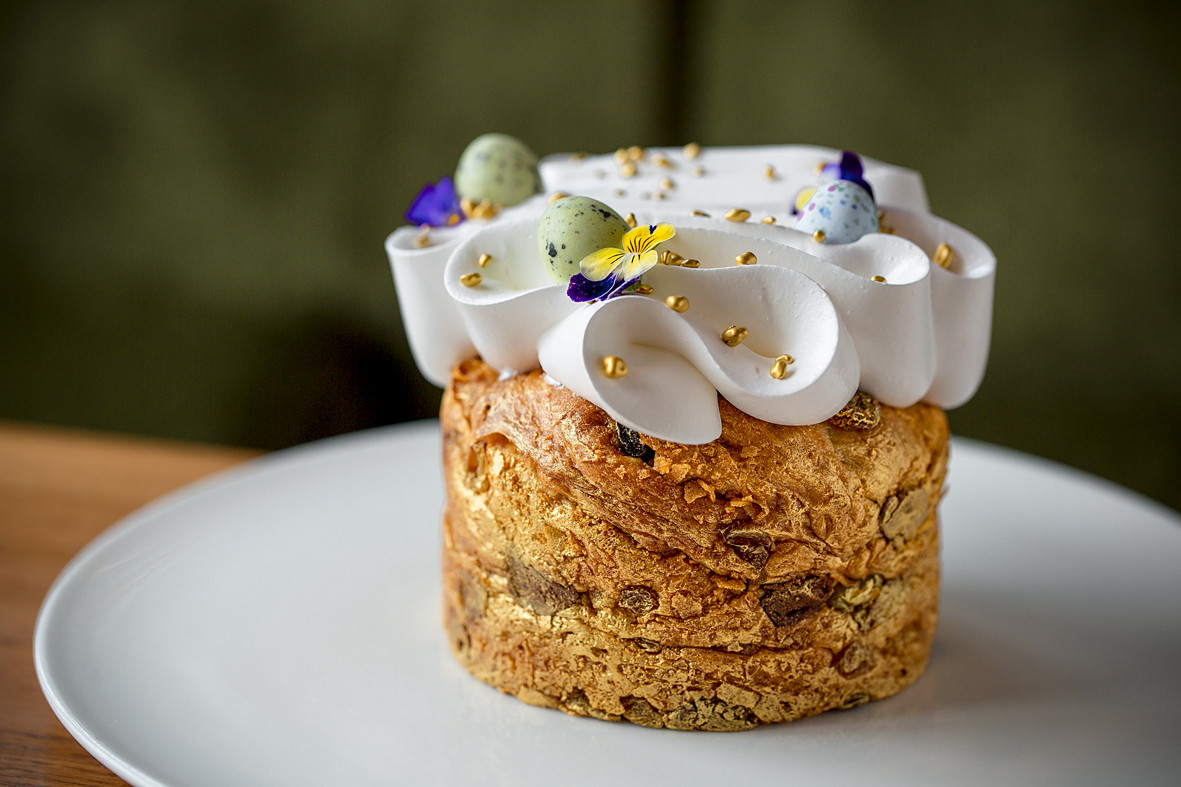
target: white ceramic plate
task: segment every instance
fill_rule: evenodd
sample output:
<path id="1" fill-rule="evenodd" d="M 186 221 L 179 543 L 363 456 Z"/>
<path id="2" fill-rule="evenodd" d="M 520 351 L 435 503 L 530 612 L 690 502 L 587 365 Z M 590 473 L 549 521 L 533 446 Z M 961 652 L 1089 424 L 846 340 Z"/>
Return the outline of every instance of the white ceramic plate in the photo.
<path id="1" fill-rule="evenodd" d="M 1181 522 L 1174 513 L 1097 479 L 1027 456 L 968 441 L 954 443 L 949 497 L 943 505 L 945 574 L 941 621 L 929 670 L 914 686 L 888 701 L 737 734 L 685 733 L 605 723 L 528 706 L 474 681 L 451 660 L 439 624 L 437 552 L 441 503 L 436 422 L 336 438 L 274 454 L 183 489 L 137 512 L 90 544 L 66 569 L 45 600 L 35 637 L 36 666 L 45 694 L 67 729 L 104 764 L 135 785 L 595 784 L 904 783 L 1174 784 L 1181 757 Z"/>

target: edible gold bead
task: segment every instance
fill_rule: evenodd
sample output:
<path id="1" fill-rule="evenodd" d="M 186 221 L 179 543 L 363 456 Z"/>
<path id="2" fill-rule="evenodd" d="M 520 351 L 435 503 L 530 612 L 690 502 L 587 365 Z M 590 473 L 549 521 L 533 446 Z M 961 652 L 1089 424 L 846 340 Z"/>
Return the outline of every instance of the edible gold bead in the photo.
<path id="1" fill-rule="evenodd" d="M 764 170 L 764 176 L 769 180 L 774 180 L 778 178 L 777 172 L 772 165 L 768 164 Z"/>
<path id="2" fill-rule="evenodd" d="M 706 217 L 710 217 L 710 214 L 706 212 L 698 210 L 694 210 L 689 213 L 693 216 Z"/>
<path id="3" fill-rule="evenodd" d="M 826 236 L 825 231 L 818 229 L 814 231 L 812 236 L 815 242 L 820 243 L 824 243 Z"/>
<path id="4" fill-rule="evenodd" d="M 879 275 L 875 275 L 871 277 L 872 281 L 881 283 L 885 283 L 887 280 L 883 276 Z"/>
<path id="5" fill-rule="evenodd" d="M 634 213 L 628 213 L 624 218 L 629 227 L 634 229 L 638 226 L 636 217 L 635 217 Z"/>
<path id="6" fill-rule="evenodd" d="M 627 149 L 627 154 L 630 160 L 635 161 L 643 160 L 645 158 L 646 154 L 645 150 L 639 146 L 632 146 Z"/>
<path id="7" fill-rule="evenodd" d="M 579 161 L 583 160 L 587 158 L 589 154 L 584 151 L 580 151 L 571 155 L 571 160 L 575 161 Z"/>
<path id="8" fill-rule="evenodd" d="M 681 267 L 688 268 L 700 268 L 700 261 L 696 259 L 688 259 L 681 262 Z"/>
<path id="9" fill-rule="evenodd" d="M 689 309 L 689 301 L 687 297 L 680 295 L 671 295 L 665 298 L 665 303 L 667 307 L 678 313 L 683 313 Z"/>
<path id="10" fill-rule="evenodd" d="M 696 177 L 702 177 L 705 173 L 704 167 L 698 166 L 693 169 L 692 174 Z"/>
<path id="11" fill-rule="evenodd" d="M 662 250 L 659 254 L 658 259 L 659 263 L 666 265 L 680 265 L 684 262 L 684 257 L 670 250 Z"/>
<path id="12" fill-rule="evenodd" d="M 684 146 L 683 151 L 683 155 L 688 159 L 694 159 L 698 157 L 701 151 L 701 147 L 698 143 L 692 142 Z"/>
<path id="13" fill-rule="evenodd" d="M 600 362 L 600 366 L 604 374 L 609 378 L 620 378 L 626 375 L 628 370 L 626 364 L 622 358 L 612 355 L 604 357 Z"/>
<path id="14" fill-rule="evenodd" d="M 666 197 L 665 193 L 661 191 L 652 193 L 652 198 L 655 200 L 664 200 Z"/>
<path id="15" fill-rule="evenodd" d="M 614 196 L 619 197 L 625 197 L 627 194 L 626 190 L 622 189 L 615 189 L 613 192 Z"/>
<path id="16" fill-rule="evenodd" d="M 953 256 L 953 252 L 949 245 L 945 243 L 941 243 L 937 248 L 934 255 L 933 261 L 940 266 L 946 269 L 950 269 L 951 262 Z"/>
<path id="17" fill-rule="evenodd" d="M 477 287 L 482 281 L 482 276 L 477 272 L 473 272 L 462 275 L 459 280 L 461 284 L 468 287 Z"/>
<path id="18" fill-rule="evenodd" d="M 751 215 L 750 211 L 742 208 L 733 208 L 724 213 L 724 218 L 729 221 L 736 222 L 745 222 Z"/>
<path id="19" fill-rule="evenodd" d="M 729 346 L 734 347 L 741 343 L 748 335 L 748 329 L 742 326 L 730 325 L 721 335 L 722 341 Z"/>
<path id="20" fill-rule="evenodd" d="M 767 225 L 772 225 L 776 223 L 776 218 L 773 216 L 766 216 L 761 219 L 761 223 Z"/>
<path id="21" fill-rule="evenodd" d="M 413 243 L 416 248 L 425 248 L 431 244 L 431 239 L 428 231 L 424 231 L 415 237 Z"/>
<path id="22" fill-rule="evenodd" d="M 783 379 L 787 376 L 788 366 L 795 362 L 791 355 L 784 354 L 779 356 L 772 365 L 770 371 L 770 376 L 776 379 Z"/>
<path id="23" fill-rule="evenodd" d="M 663 154 L 656 154 L 653 158 L 653 162 L 657 165 L 664 168 L 671 168 L 673 165 L 671 161 Z"/>
<path id="24" fill-rule="evenodd" d="M 486 267 L 493 259 L 491 255 L 486 253 L 482 253 L 478 259 L 478 265 L 481 267 Z"/>
<path id="25" fill-rule="evenodd" d="M 752 252 L 746 251 L 736 257 L 734 262 L 738 265 L 751 265 L 757 263 L 757 256 Z"/>
<path id="26" fill-rule="evenodd" d="M 675 188 L 675 184 L 671 179 L 667 178 L 663 178 L 660 183 L 661 187 L 666 190 L 671 190 Z"/>
<path id="27" fill-rule="evenodd" d="M 625 178 L 631 178 L 635 176 L 637 171 L 636 168 L 635 163 L 629 160 L 620 165 L 619 174 Z"/>
<path id="28" fill-rule="evenodd" d="M 623 164 L 629 160 L 627 148 L 618 148 L 613 155 L 614 160 L 619 164 Z"/>
<path id="29" fill-rule="evenodd" d="M 633 292 L 637 294 L 644 295 L 649 295 L 654 291 L 652 286 L 647 284 L 639 284 L 634 287 Z"/>

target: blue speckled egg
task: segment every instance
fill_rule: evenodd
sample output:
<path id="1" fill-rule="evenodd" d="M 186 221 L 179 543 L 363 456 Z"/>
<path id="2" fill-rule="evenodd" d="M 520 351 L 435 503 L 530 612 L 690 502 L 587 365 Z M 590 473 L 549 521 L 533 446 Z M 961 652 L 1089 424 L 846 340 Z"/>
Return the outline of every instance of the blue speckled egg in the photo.
<path id="1" fill-rule="evenodd" d="M 471 142 L 460 157 L 455 174 L 454 183 L 457 195 L 477 203 L 487 201 L 496 206 L 508 207 L 519 203 L 542 190 L 537 156 L 520 140 L 504 134 L 490 133 L 481 136 Z"/>
<path id="2" fill-rule="evenodd" d="M 843 244 L 852 242 L 866 234 L 877 232 L 879 224 L 875 203 L 864 188 L 850 181 L 838 180 L 821 185 L 801 208 L 796 220 L 796 228 L 811 234 L 818 230 L 824 231 L 826 243 Z"/>
<path id="3" fill-rule="evenodd" d="M 579 265 L 582 259 L 599 249 L 611 247 L 619 248 L 624 234 L 630 229 L 626 221 L 607 205 L 591 198 L 582 196 L 570 196 L 554 201 L 543 213 L 538 230 L 538 245 L 540 254 L 555 282 L 565 284 L 580 269 Z"/>

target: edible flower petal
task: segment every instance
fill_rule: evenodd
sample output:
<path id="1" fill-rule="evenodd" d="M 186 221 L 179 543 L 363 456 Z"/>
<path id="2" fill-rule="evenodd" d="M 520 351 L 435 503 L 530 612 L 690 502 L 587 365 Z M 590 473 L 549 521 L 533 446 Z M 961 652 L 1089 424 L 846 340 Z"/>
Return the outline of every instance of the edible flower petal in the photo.
<path id="1" fill-rule="evenodd" d="M 420 226 L 425 224 L 434 227 L 450 226 L 460 223 L 463 219 L 463 214 L 451 177 L 444 177 L 436 184 L 425 184 L 405 214 L 409 222 Z"/>
<path id="2" fill-rule="evenodd" d="M 621 293 L 658 263 L 657 246 L 675 236 L 675 229 L 670 223 L 639 226 L 628 231 L 622 238 L 622 248 L 604 248 L 587 255 L 580 263 L 580 272 L 571 277 L 566 294 L 573 300 L 580 302 L 610 298 Z"/>
<path id="3" fill-rule="evenodd" d="M 839 162 L 827 162 L 821 170 L 821 177 L 823 181 L 838 180 L 844 180 L 853 182 L 862 187 L 873 199 L 874 195 L 872 188 L 864 177 L 864 168 L 863 163 L 858 155 L 851 151 L 844 151 Z"/>

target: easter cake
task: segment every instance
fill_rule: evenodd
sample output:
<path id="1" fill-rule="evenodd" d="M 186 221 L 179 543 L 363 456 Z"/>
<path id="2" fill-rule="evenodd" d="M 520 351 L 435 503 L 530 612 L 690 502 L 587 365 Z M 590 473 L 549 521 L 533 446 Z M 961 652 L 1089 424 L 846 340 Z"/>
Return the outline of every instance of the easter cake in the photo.
<path id="1" fill-rule="evenodd" d="M 527 702 L 579 715 L 675 729 L 739 730 L 890 697 L 917 679 L 926 666 L 938 609 L 938 510 L 949 462 L 945 410 L 971 398 L 983 374 L 988 349 L 995 258 L 977 237 L 931 214 L 918 173 L 840 151 L 806 146 L 623 149 L 612 155 L 535 157 L 515 138 L 486 134 L 464 152 L 454 177 L 425 188 L 387 244 L 411 349 L 424 376 L 445 389 L 441 413 L 446 501 L 443 517 L 444 618 L 452 652 L 473 676 Z"/>

